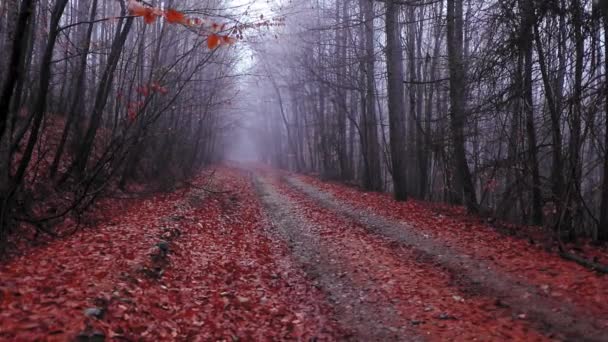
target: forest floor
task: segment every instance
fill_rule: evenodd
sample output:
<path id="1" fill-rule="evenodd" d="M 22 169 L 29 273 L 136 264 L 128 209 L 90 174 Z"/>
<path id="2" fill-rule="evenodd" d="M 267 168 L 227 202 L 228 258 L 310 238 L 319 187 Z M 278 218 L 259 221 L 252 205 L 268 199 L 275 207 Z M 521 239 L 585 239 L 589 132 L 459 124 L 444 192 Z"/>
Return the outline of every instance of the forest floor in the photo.
<path id="1" fill-rule="evenodd" d="M 531 240 L 506 235 L 458 209 L 413 201 L 397 203 L 386 194 L 362 192 L 356 188 L 263 168 L 244 168 L 220 166 L 208 183 L 209 172 L 203 173 L 187 187 L 138 199 L 105 202 L 94 224 L 69 236 L 36 245 L 0 264 L 0 340 L 190 340 L 354 340 L 358 341 L 531 340 L 608 341 L 608 278 L 562 258 Z M 582 246 L 605 264 L 606 250 Z"/>

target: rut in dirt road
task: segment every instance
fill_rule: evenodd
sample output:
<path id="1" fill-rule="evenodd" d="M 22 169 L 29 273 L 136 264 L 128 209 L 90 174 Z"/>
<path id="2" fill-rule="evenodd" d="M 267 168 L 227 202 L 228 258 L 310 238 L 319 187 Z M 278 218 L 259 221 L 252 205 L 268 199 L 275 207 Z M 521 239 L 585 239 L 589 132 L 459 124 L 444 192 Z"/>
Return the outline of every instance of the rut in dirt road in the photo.
<path id="1" fill-rule="evenodd" d="M 332 304 L 343 325 L 354 329 L 356 340 L 395 340 L 399 339 L 414 340 L 420 340 L 408 328 L 399 326 L 396 321 L 397 311 L 390 305 L 379 305 L 367 297 L 374 284 L 369 284 L 364 288 L 357 287 L 347 275 L 349 271 L 345 266 L 332 257 L 332 252 L 322 242 L 309 223 L 299 218 L 294 207 L 290 205 L 284 195 L 278 193 L 274 187 L 266 181 L 258 179 L 255 183 L 262 201 L 268 210 L 268 214 L 273 223 L 273 227 L 282 238 L 286 240 L 292 252 L 310 277 L 315 278 L 315 285 L 321 288 L 327 293 Z"/>

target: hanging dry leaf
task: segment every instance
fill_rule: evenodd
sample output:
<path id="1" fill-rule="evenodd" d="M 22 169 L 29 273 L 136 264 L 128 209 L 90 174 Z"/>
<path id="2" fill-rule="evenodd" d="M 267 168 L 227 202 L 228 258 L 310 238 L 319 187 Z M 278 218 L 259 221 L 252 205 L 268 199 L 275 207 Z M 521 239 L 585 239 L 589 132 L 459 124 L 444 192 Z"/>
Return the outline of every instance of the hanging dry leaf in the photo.
<path id="1" fill-rule="evenodd" d="M 209 49 L 213 49 L 217 47 L 220 43 L 220 38 L 219 36 L 215 34 L 210 34 L 207 40 L 207 45 Z"/>
<path id="2" fill-rule="evenodd" d="M 130 14 L 136 16 L 143 16 L 145 24 L 149 24 L 153 23 L 156 17 L 162 14 L 162 11 L 159 10 L 152 7 L 145 6 L 143 3 L 133 0 L 129 0 L 128 5 L 128 9 Z"/>
<path id="3" fill-rule="evenodd" d="M 186 24 L 187 20 L 184 14 L 176 10 L 172 9 L 167 9 L 164 13 L 167 22 L 172 23 L 181 23 Z"/>
<path id="4" fill-rule="evenodd" d="M 229 45 L 234 43 L 235 42 L 234 38 L 231 37 L 226 35 L 227 36 L 222 36 L 222 43 L 225 44 Z"/>
<path id="5" fill-rule="evenodd" d="M 147 24 L 152 24 L 154 21 L 156 17 L 153 10 L 151 9 L 146 9 L 146 11 L 143 17 L 144 17 L 144 22 Z"/>

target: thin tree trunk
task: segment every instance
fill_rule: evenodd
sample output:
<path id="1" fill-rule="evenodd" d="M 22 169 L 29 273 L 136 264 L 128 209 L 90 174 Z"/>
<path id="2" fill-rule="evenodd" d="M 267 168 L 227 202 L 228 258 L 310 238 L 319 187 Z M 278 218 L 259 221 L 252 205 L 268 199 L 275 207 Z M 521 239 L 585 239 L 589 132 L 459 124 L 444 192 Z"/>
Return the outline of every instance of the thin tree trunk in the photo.
<path id="1" fill-rule="evenodd" d="M 604 147 L 603 170 L 603 181 L 601 191 L 601 196 L 600 215 L 597 235 L 598 241 L 608 241 L 608 73 L 605 72 L 604 77 L 604 84 L 603 89 L 605 118 L 604 123 Z M 604 36 L 604 42 L 608 42 L 608 4 L 603 16 Z M 604 43 L 604 69 L 608 71 L 608 44 Z"/>
<path id="2" fill-rule="evenodd" d="M 386 1 L 386 55 L 388 82 L 388 98 L 390 146 L 392 166 L 392 173 L 395 199 L 402 201 L 407 200 L 407 169 L 405 160 L 406 154 L 405 144 L 406 134 L 404 118 L 404 94 L 403 77 L 402 50 L 400 35 L 400 26 L 398 22 L 399 14 L 399 6 L 392 0 Z"/>
<path id="3" fill-rule="evenodd" d="M 365 144 L 366 152 L 364 157 L 366 158 L 365 172 L 363 176 L 363 185 L 365 189 L 373 191 L 380 191 L 382 188 L 382 184 L 379 155 L 379 148 L 377 120 L 375 110 L 375 96 L 374 87 L 375 81 L 374 66 L 375 62 L 374 51 L 374 27 L 373 22 L 374 18 L 373 3 L 368 0 L 360 0 L 360 6 L 363 13 L 364 29 L 364 39 L 365 49 L 364 56 L 365 89 L 362 127 L 365 135 Z"/>
<path id="4" fill-rule="evenodd" d="M 537 145 L 536 132 L 534 122 L 534 113 L 532 85 L 532 69 L 533 65 L 532 42 L 532 28 L 535 19 L 531 0 L 523 0 L 522 5 L 522 13 L 521 44 L 524 65 L 523 69 L 522 90 L 523 108 L 526 118 L 526 129 L 528 140 L 528 157 L 529 163 L 532 173 L 532 223 L 538 225 L 542 224 L 542 210 L 539 167 L 537 153 Z"/>
<path id="5" fill-rule="evenodd" d="M 572 25 L 574 30 L 575 58 L 572 109 L 570 116 L 570 141 L 569 145 L 570 153 L 570 175 L 572 186 L 569 192 L 568 207 L 571 211 L 572 219 L 571 225 L 577 226 L 581 223 L 582 213 L 580 188 L 581 190 L 581 183 L 582 167 L 580 154 L 582 146 L 581 127 L 581 118 L 583 114 L 581 109 L 582 103 L 582 81 L 584 65 L 584 44 L 582 14 L 583 9 L 579 0 L 572 0 Z M 575 236 L 574 235 L 573 227 L 569 227 L 570 234 L 569 238 L 572 240 Z"/>

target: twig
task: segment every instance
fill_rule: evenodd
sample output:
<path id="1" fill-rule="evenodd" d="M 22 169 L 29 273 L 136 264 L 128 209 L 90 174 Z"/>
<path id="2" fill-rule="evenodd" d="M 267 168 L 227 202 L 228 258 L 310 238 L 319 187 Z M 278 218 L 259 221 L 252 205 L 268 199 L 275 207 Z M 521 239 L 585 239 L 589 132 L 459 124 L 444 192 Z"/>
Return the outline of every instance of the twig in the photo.
<path id="1" fill-rule="evenodd" d="M 90 21 L 82 21 L 75 23 L 66 25 L 58 28 L 56 32 L 60 32 L 71 27 L 72 27 L 84 24 L 94 24 L 100 22 L 119 19 L 123 19 L 131 17 L 137 17 L 133 15 L 125 15 L 127 16 L 108 17 L 94 20 Z"/>

